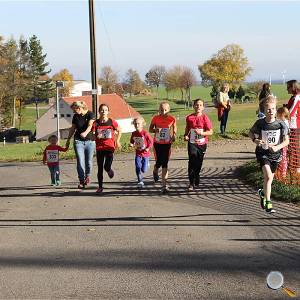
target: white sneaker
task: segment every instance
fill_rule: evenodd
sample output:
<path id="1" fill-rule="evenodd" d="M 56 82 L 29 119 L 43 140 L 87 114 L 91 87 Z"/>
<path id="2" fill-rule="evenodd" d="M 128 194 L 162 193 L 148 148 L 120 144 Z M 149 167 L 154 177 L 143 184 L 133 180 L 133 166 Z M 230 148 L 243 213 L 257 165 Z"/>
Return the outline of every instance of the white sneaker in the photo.
<path id="1" fill-rule="evenodd" d="M 144 187 L 144 182 L 140 181 L 142 182 L 138 182 L 137 186 L 140 188 Z"/>

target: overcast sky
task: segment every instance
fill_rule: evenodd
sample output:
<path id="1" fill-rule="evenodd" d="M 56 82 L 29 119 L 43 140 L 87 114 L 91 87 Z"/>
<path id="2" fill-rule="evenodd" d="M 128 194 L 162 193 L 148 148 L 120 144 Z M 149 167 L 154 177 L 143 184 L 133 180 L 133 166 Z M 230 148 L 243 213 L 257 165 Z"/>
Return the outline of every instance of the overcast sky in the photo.
<path id="1" fill-rule="evenodd" d="M 230 1 L 182 1 L 95 1 L 97 57 L 98 70 L 105 65 L 110 65 L 122 78 L 129 68 L 137 70 L 143 79 L 146 72 L 156 63 L 170 67 L 177 65 L 190 66 L 200 80 L 197 65 L 203 63 L 219 50 L 229 44 L 236 43 L 243 48 L 251 66 L 254 70 L 248 80 L 268 80 L 270 73 L 274 79 L 281 79 L 284 70 L 287 79 L 300 78 L 300 50 L 299 29 L 300 1 Z M 35 34 L 39 39 L 52 69 L 52 75 L 65 67 L 73 74 L 75 79 L 90 79 L 89 25 L 88 14 L 88 0 L 72 1 L 0 1 L 0 34 L 6 38 L 12 36 L 17 39 L 22 35 L 27 38 Z"/>

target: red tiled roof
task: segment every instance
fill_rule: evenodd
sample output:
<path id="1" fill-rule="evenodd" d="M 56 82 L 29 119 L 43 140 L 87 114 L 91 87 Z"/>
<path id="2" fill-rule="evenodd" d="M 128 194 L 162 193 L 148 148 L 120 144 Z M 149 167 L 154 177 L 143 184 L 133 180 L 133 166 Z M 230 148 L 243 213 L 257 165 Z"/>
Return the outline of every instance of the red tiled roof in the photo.
<path id="1" fill-rule="evenodd" d="M 110 112 L 109 116 L 114 119 L 121 119 L 132 118 L 140 116 L 140 114 L 133 108 L 128 104 L 127 104 L 125 100 L 118 95 L 116 94 L 104 94 L 102 95 L 98 95 L 98 106 L 103 103 L 107 104 L 109 107 Z M 87 95 L 85 96 L 67 97 L 63 97 L 64 100 L 71 105 L 73 102 L 78 101 L 84 101 L 87 105 L 89 110 L 92 111 L 92 97 L 91 95 Z"/>

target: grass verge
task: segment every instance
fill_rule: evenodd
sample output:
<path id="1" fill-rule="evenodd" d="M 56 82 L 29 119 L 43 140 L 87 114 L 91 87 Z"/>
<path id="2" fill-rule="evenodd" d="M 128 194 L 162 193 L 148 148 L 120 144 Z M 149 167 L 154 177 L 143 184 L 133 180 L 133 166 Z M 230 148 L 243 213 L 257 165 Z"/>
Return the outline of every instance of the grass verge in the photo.
<path id="1" fill-rule="evenodd" d="M 272 186 L 272 197 L 278 200 L 286 202 L 291 202 L 299 204 L 300 202 L 300 188 L 296 186 L 292 185 L 284 184 L 274 179 Z M 253 186 L 257 189 L 262 187 L 263 177 L 262 173 L 258 164 L 256 161 L 251 161 L 242 166 L 238 168 L 239 175 L 240 175 L 242 180 L 246 181 L 249 184 Z"/>

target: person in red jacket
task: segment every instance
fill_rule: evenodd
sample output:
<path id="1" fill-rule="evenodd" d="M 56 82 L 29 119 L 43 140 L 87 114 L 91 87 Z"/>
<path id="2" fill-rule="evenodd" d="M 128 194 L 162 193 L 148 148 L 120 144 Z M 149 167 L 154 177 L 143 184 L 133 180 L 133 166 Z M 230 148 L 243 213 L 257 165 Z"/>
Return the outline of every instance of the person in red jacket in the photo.
<path id="1" fill-rule="evenodd" d="M 292 95 L 288 102 L 285 106 L 288 108 L 290 115 L 290 120 L 289 124 L 290 132 L 290 141 L 291 139 L 290 148 L 290 159 L 289 166 L 291 170 L 296 172 L 299 177 L 300 171 L 300 89 L 298 84 L 296 80 L 287 81 L 287 89 L 288 93 Z"/>
<path id="2" fill-rule="evenodd" d="M 136 131 L 132 132 L 130 140 L 130 146 L 135 148 L 136 150 L 135 163 L 135 167 L 136 173 L 138 180 L 138 187 L 142 188 L 144 186 L 143 177 L 142 173 L 146 173 L 148 169 L 149 165 L 149 159 L 151 154 L 150 150 L 153 144 L 153 140 L 149 133 L 143 128 L 146 124 L 144 119 L 141 117 L 136 117 L 133 121 Z"/>
<path id="3" fill-rule="evenodd" d="M 68 149 L 67 145 L 65 148 L 58 145 L 57 146 L 58 139 L 56 135 L 50 135 L 48 139 L 49 144 L 45 149 L 43 153 L 43 163 L 47 165 L 49 169 L 51 177 L 51 185 L 53 186 L 57 186 L 61 185 L 60 177 L 59 158 L 59 152 L 66 152 Z"/>
<path id="4" fill-rule="evenodd" d="M 101 104 L 99 107 L 99 112 L 100 116 L 99 119 L 95 120 L 92 127 L 92 131 L 95 135 L 96 143 L 96 151 L 98 170 L 98 183 L 99 187 L 95 193 L 101 194 L 103 191 L 103 168 L 107 173 L 110 179 L 114 177 L 114 172 L 111 167 L 112 166 L 114 150 L 121 149 L 120 139 L 121 137 L 121 129 L 116 121 L 108 117 L 109 112 L 109 108 L 107 104 Z M 116 139 L 114 138 L 116 134 Z"/>

